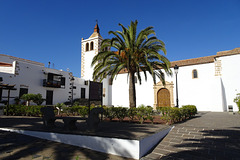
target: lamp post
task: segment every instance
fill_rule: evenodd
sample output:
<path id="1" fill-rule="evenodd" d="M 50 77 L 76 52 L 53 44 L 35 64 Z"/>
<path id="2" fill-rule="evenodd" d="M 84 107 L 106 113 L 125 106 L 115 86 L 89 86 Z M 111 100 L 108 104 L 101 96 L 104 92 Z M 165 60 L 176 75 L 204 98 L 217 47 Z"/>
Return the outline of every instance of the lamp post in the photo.
<path id="1" fill-rule="evenodd" d="M 69 78 L 70 78 L 70 90 L 72 90 L 68 93 L 70 93 L 69 99 L 71 103 L 71 106 L 73 106 L 73 89 L 75 89 L 74 84 L 74 80 L 75 80 L 73 76 L 71 74 Z"/>
<path id="2" fill-rule="evenodd" d="M 177 78 L 178 70 L 179 68 L 176 64 L 174 67 L 174 71 L 176 75 L 176 107 L 178 108 L 179 107 L 178 100 L 178 91 Z"/>

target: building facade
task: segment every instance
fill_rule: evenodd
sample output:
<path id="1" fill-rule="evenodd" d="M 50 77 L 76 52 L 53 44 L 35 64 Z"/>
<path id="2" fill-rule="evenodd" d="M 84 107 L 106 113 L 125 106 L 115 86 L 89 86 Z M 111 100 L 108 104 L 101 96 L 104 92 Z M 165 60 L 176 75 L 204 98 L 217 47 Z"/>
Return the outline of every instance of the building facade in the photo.
<path id="1" fill-rule="evenodd" d="M 138 81 L 136 83 L 136 92 L 137 106 L 141 104 L 148 105 L 155 107 L 160 106 L 176 106 L 176 76 L 173 67 L 178 64 L 179 70 L 177 76 L 179 106 L 192 104 L 196 106 L 199 111 L 220 111 L 218 112 L 228 111 L 228 106 L 232 105 L 234 111 L 238 111 L 237 105 L 233 101 L 237 93 L 240 93 L 240 84 L 239 86 L 240 79 L 239 72 L 240 64 L 239 62 L 240 58 L 240 47 L 232 50 L 219 52 L 216 55 L 191 59 L 176 61 L 171 62 L 171 69 L 174 74 L 170 77 L 165 76 L 166 82 L 165 86 L 158 79 L 155 85 L 150 77 L 152 76 L 148 74 L 148 80 L 144 82 L 140 85 Z M 113 81 L 112 92 L 112 104 L 115 106 L 129 106 L 127 77 L 127 73 L 122 73 Z"/>
<path id="2" fill-rule="evenodd" d="M 45 67 L 44 64 L 37 62 L 24 59 L 2 54 L 0 54 L 0 76 L 2 79 L 2 84 L 15 85 L 16 90 L 11 90 L 11 97 L 10 102 L 14 104 L 14 98 L 19 97 L 19 98 L 24 94 L 31 93 L 36 94 L 40 93 L 44 99 L 47 100 L 42 104 L 51 105 L 58 103 L 62 103 L 70 100 L 72 95 L 74 99 L 79 98 L 88 98 L 88 87 L 83 79 L 75 77 L 73 77 L 71 72 L 68 72 Z M 0 101 L 6 100 L 8 94 L 6 90 L 0 90 L 1 94 Z M 73 94 L 71 94 L 72 90 L 72 83 L 75 89 L 73 89 Z"/>
<path id="3" fill-rule="evenodd" d="M 166 82 L 164 86 L 158 78 L 156 85 L 154 84 L 150 74 L 147 81 L 143 81 L 141 85 L 136 80 L 136 92 L 137 106 L 141 104 L 153 106 L 154 108 L 158 106 L 169 106 L 173 107 L 176 106 L 176 89 L 178 89 L 178 94 L 179 106 L 191 104 L 196 106 L 199 111 L 227 111 L 229 105 L 232 105 L 234 111 L 239 110 L 233 101 L 236 96 L 236 94 L 240 92 L 240 86 L 238 83 L 240 80 L 239 72 L 240 65 L 238 62 L 240 59 L 240 47 L 232 50 L 219 52 L 215 55 L 178 61 L 171 62 L 171 69 L 174 74 L 170 77 L 165 76 Z M 113 84 L 108 84 L 108 78 L 103 81 L 103 99 L 105 105 L 109 105 L 127 107 L 129 106 L 128 75 L 123 72 L 117 76 L 117 78 L 113 80 Z M 94 29 L 94 33 L 87 39 L 82 41 L 82 61 L 81 65 L 82 68 L 81 73 L 82 77 L 92 80 L 93 67 L 91 69 L 91 63 L 93 56 L 97 54 L 100 50 L 100 44 L 103 39 L 100 35 L 98 24 Z M 176 88 L 176 76 L 173 69 L 175 65 L 179 66 L 178 79 L 178 88 Z M 93 42 L 95 47 L 91 47 Z M 91 49 L 88 49 L 89 45 Z"/>

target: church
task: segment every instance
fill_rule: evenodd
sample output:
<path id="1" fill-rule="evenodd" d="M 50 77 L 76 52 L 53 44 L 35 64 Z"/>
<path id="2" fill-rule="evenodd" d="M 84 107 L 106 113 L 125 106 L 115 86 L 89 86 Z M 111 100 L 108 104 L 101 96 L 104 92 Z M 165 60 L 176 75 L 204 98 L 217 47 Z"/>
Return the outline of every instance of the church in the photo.
<path id="1" fill-rule="evenodd" d="M 164 86 L 158 78 L 155 85 L 150 75 L 147 75 L 148 79 L 140 85 L 138 80 L 135 77 L 136 91 L 136 96 L 137 106 L 142 104 L 151 106 L 155 108 L 158 106 L 170 106 L 195 105 L 199 111 L 211 111 L 222 112 L 229 111 L 229 107 L 232 106 L 234 111 L 238 111 L 238 107 L 233 101 L 237 93 L 240 93 L 240 70 L 240 48 L 236 48 L 228 51 L 220 51 L 208 56 L 176 61 L 171 61 L 171 68 L 173 75 L 165 77 L 166 83 Z M 92 33 L 89 38 L 81 40 L 81 78 L 73 77 L 71 72 L 59 70 L 44 66 L 44 64 L 8 55 L 0 54 L 0 84 L 13 84 L 17 90 L 11 91 L 11 97 L 19 97 L 26 93 L 32 93 L 36 94 L 40 93 L 46 100 L 43 105 L 53 105 L 57 103 L 62 103 L 74 99 L 80 98 L 89 99 L 89 81 L 92 81 L 93 68 L 91 66 L 92 58 L 100 52 L 101 42 L 103 41 L 98 24 L 96 24 Z M 122 72 L 110 83 L 109 78 L 103 79 L 102 96 L 103 105 L 114 106 L 129 107 L 128 77 L 127 73 Z M 0 89 L 0 101 L 7 97 L 7 91 Z M 175 73 L 174 66 L 178 66 L 178 73 Z M 11 103 L 15 103 L 12 98 Z"/>
<path id="2" fill-rule="evenodd" d="M 140 85 L 136 77 L 136 96 L 137 106 L 141 105 L 141 104 L 153 106 L 154 108 L 158 106 L 169 106 L 174 107 L 178 104 L 180 108 L 183 105 L 195 105 L 199 111 L 215 111 L 219 112 L 228 111 L 229 106 L 233 106 L 233 111 L 238 111 L 238 108 L 233 101 L 237 93 L 240 93 L 240 84 L 239 86 L 240 79 L 239 72 L 240 64 L 239 62 L 240 58 L 240 48 L 236 48 L 228 51 L 221 51 L 209 56 L 183 60 L 175 61 L 171 61 L 171 69 L 173 74 L 171 77 L 165 76 L 166 83 L 164 86 L 159 79 L 155 85 L 150 74 L 147 81 L 143 81 L 141 85 Z M 128 74 L 123 72 L 116 77 L 113 81 L 113 83 L 109 83 L 108 77 L 103 82 L 103 104 L 116 106 L 127 107 L 129 106 L 128 78 Z M 98 24 L 95 25 L 94 31 L 88 39 L 82 39 L 81 50 L 81 78 L 88 80 L 92 80 L 93 67 L 91 69 L 91 63 L 92 59 L 100 50 L 100 45 L 103 39 L 100 34 L 100 30 Z M 175 75 L 174 66 L 178 66 L 178 73 Z"/>

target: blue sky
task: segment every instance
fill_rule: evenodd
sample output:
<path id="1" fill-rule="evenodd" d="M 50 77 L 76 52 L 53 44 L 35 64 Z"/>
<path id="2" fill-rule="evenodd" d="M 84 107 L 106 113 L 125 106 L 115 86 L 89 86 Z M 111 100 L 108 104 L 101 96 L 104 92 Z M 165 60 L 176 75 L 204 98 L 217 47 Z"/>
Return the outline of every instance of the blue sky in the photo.
<path id="1" fill-rule="evenodd" d="M 80 56 L 81 50 L 80 46 L 82 38 L 86 39 L 91 35 L 97 19 L 100 28 L 100 32 L 103 38 L 109 38 L 108 31 L 113 30 L 113 31 L 120 30 L 118 23 L 128 26 L 132 20 L 138 20 L 138 27 L 139 31 L 149 26 L 153 26 L 158 38 L 165 42 L 167 51 L 167 58 L 172 61 L 214 55 L 219 51 L 229 50 L 240 47 L 240 0 L 234 0 L 149 0 L 145 1 L 141 0 L 90 0 L 92 1 L 82 0 L 0 0 L 0 54 L 5 54 L 44 63 L 46 67 L 49 61 L 54 64 L 54 68 L 66 70 L 70 69 L 74 75 L 80 77 L 80 69 L 81 65 Z"/>

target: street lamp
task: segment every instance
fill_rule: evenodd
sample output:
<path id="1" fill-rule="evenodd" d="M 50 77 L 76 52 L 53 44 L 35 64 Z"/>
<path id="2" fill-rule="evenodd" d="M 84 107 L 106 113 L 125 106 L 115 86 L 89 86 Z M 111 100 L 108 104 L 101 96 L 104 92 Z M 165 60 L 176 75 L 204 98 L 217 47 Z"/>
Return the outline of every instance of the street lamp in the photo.
<path id="1" fill-rule="evenodd" d="M 174 67 L 174 71 L 176 75 L 176 107 L 179 107 L 178 102 L 178 91 L 177 78 L 178 70 L 179 68 L 176 64 Z"/>

